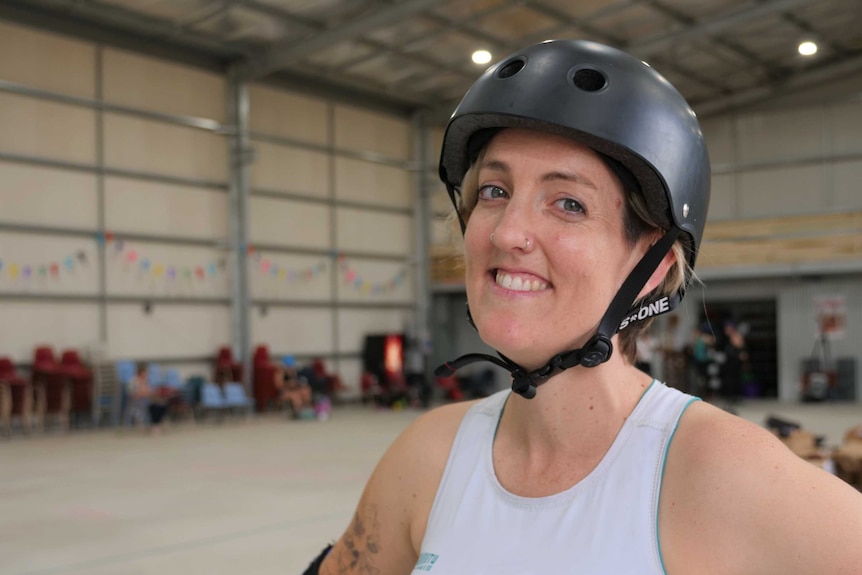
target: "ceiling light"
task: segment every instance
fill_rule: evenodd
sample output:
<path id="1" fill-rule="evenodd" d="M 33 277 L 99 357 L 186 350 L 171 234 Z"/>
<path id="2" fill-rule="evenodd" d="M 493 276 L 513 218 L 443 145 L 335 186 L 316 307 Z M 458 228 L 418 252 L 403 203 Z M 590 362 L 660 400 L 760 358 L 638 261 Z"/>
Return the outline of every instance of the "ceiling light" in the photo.
<path id="1" fill-rule="evenodd" d="M 806 56 L 810 56 L 814 55 L 817 51 L 818 47 L 816 43 L 812 41 L 804 41 L 799 44 L 798 49 L 799 54 Z"/>
<path id="2" fill-rule="evenodd" d="M 490 52 L 486 50 L 476 50 L 472 55 L 472 61 L 477 64 L 486 64 L 490 62 L 492 58 L 492 56 Z"/>

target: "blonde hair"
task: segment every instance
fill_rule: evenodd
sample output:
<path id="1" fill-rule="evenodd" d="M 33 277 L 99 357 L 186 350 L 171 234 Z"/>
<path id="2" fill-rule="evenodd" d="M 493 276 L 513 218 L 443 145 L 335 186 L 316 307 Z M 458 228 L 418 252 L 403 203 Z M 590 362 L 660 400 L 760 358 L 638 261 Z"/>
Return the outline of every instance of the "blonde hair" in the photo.
<path id="1" fill-rule="evenodd" d="M 614 169 L 610 169 L 622 186 L 625 200 L 624 227 L 627 241 L 632 248 L 645 236 L 661 236 L 665 231 L 650 214 L 644 198 L 639 189 L 635 189 L 621 180 Z M 647 295 L 633 304 L 634 305 L 680 291 L 688 282 L 694 273 L 687 260 L 687 249 L 683 240 L 677 239 L 671 249 L 674 255 L 674 261 L 661 283 Z M 458 204 L 458 212 L 452 214 L 451 225 L 460 229 L 458 214 L 466 225 L 478 201 L 479 166 L 484 155 L 484 147 L 465 174 L 460 187 L 460 198 Z M 630 365 L 635 363 L 637 339 L 653 322 L 653 317 L 630 325 L 626 329 L 619 333 L 618 348 Z"/>

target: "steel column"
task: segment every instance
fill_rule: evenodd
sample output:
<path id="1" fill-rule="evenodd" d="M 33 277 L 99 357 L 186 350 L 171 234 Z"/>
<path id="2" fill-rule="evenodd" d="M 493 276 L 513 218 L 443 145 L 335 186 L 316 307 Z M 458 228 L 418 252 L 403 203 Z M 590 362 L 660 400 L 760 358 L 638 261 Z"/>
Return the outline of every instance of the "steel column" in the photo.
<path id="1" fill-rule="evenodd" d="M 230 259 L 233 269 L 231 289 L 231 344 L 234 355 L 243 365 L 243 380 L 248 394 L 253 393 L 252 370 L 251 362 L 252 358 L 250 326 L 250 312 L 247 257 L 248 235 L 248 206 L 249 190 L 248 167 L 252 160 L 252 150 L 250 146 L 248 118 L 249 112 L 249 99 L 245 82 L 239 79 L 234 68 L 228 72 L 228 115 L 232 127 L 228 140 L 230 165 L 229 180 Z"/>
<path id="2" fill-rule="evenodd" d="M 430 191 L 426 175 L 428 148 L 427 144 L 429 136 L 425 112 L 419 112 L 411 119 L 414 145 L 414 180 L 415 184 L 414 209 L 415 253 L 414 268 L 416 291 L 415 324 L 415 337 L 423 352 L 425 375 L 427 379 L 431 376 L 427 359 L 430 352 L 431 340 L 429 324 L 431 293 L 429 274 L 430 223 L 433 217 L 429 195 Z"/>

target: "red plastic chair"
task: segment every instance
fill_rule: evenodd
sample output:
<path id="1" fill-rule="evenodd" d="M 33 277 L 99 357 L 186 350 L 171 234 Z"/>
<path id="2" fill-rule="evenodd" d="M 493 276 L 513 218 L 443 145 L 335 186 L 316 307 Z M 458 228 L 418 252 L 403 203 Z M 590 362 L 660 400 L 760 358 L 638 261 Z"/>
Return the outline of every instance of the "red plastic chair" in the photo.
<path id="1" fill-rule="evenodd" d="M 71 401 L 67 378 L 64 375 L 62 366 L 55 359 L 53 348 L 49 346 L 39 346 L 34 351 L 34 358 L 32 366 L 32 382 L 36 399 L 34 410 L 44 426 L 44 417 L 49 414 L 56 414 L 68 424 L 68 417 Z"/>
<path id="2" fill-rule="evenodd" d="M 61 372 L 68 382 L 71 387 L 71 409 L 72 413 L 89 413 L 92 407 L 93 387 L 93 372 L 83 364 L 76 350 L 69 349 L 64 351 L 61 357 Z"/>
<path id="3" fill-rule="evenodd" d="M 268 347 L 265 345 L 259 345 L 255 350 L 253 358 L 253 366 L 254 394 L 256 405 L 258 412 L 262 412 L 266 410 L 267 406 L 270 402 L 277 402 L 278 398 L 278 394 L 274 380 L 277 367 L 271 362 Z"/>
<path id="4" fill-rule="evenodd" d="M 13 362 L 7 357 L 0 357 L 0 424 L 7 434 L 11 429 L 11 423 L 12 417 L 17 416 L 21 418 L 26 430 L 30 430 L 32 409 L 32 388 L 29 380 L 17 374 Z"/>
<path id="5" fill-rule="evenodd" d="M 231 382 L 242 382 L 242 364 L 234 361 L 230 347 L 221 347 L 218 351 L 215 363 L 214 374 L 213 380 L 218 383 Z"/>

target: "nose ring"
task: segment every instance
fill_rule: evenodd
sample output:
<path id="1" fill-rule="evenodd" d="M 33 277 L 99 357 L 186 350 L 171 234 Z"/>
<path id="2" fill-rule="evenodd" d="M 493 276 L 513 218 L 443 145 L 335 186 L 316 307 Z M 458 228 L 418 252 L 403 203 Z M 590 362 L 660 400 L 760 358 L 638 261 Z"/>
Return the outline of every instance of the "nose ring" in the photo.
<path id="1" fill-rule="evenodd" d="M 531 242 L 529 238 L 525 238 L 525 249 L 529 249 L 531 244 Z"/>
<path id="2" fill-rule="evenodd" d="M 492 244 L 494 240 L 494 234 L 493 231 L 490 235 L 490 240 Z"/>

